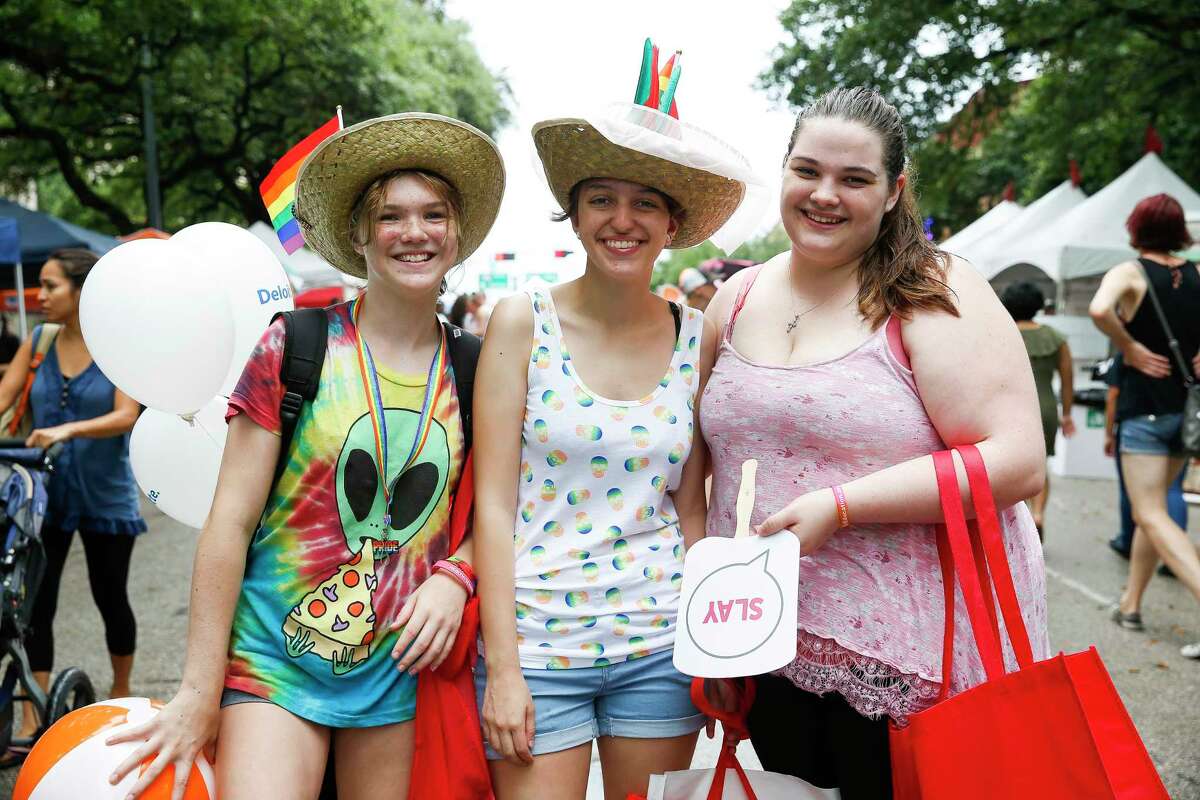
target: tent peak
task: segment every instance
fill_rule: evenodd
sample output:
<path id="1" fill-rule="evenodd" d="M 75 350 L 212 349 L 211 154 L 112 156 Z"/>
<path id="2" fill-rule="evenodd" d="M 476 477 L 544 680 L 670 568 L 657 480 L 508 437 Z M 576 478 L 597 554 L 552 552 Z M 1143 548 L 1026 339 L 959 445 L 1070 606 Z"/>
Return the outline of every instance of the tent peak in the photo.
<path id="1" fill-rule="evenodd" d="M 1145 136 L 1144 152 L 1161 155 L 1163 151 L 1163 143 L 1153 124 L 1149 124 L 1146 129 Z"/>

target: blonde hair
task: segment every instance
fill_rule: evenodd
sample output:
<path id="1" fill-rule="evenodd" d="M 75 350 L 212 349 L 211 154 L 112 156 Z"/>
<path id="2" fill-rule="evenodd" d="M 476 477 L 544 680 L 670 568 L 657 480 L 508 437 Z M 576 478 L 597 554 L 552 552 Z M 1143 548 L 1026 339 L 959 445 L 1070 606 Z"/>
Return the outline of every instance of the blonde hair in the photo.
<path id="1" fill-rule="evenodd" d="M 373 241 L 376 224 L 389 186 L 393 181 L 406 176 L 416 177 L 449 207 L 450 224 L 454 227 L 456 243 L 461 242 L 461 231 L 462 203 L 460 194 L 454 185 L 435 173 L 414 169 L 399 169 L 382 175 L 374 179 L 359 196 L 353 205 L 349 220 L 349 239 L 355 246 L 364 247 Z"/>

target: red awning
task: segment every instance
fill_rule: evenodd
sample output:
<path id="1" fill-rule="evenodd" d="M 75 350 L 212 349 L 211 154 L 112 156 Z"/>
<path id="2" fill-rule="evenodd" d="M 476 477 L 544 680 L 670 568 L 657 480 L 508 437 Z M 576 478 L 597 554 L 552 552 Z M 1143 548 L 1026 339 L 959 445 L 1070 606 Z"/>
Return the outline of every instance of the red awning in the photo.
<path id="1" fill-rule="evenodd" d="M 19 311 L 17 292 L 13 289 L 0 291 L 0 310 L 9 313 L 15 313 Z M 24 290 L 26 311 L 32 313 L 40 313 L 42 309 L 38 298 L 39 288 L 27 288 Z"/>

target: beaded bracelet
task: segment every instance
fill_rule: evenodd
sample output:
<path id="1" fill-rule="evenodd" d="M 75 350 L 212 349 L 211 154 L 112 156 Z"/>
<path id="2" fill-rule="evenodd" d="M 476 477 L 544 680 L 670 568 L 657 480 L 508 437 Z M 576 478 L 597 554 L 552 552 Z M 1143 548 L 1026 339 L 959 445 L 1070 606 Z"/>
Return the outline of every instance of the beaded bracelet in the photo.
<path id="1" fill-rule="evenodd" d="M 839 525 L 839 530 L 850 525 L 848 506 L 843 489 L 841 485 L 837 485 L 831 488 L 834 495 L 837 508 L 837 513 Z"/>
<path id="2" fill-rule="evenodd" d="M 466 570 L 470 570 L 470 566 L 460 559 L 444 559 L 436 562 L 433 566 L 433 572 L 442 572 L 460 584 L 466 592 L 468 599 L 475 594 L 475 583 L 474 576 L 463 569 L 465 564 Z"/>

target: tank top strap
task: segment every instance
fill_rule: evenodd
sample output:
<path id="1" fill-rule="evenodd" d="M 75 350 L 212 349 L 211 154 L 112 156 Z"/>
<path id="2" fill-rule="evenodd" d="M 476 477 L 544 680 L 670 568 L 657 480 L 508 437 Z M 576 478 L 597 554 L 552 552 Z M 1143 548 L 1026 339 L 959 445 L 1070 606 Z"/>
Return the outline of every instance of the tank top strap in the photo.
<path id="1" fill-rule="evenodd" d="M 723 332 L 723 342 L 730 342 L 736 319 L 740 313 L 750 290 L 760 273 L 764 265 L 760 264 L 749 268 L 746 276 L 736 298 Z"/>

